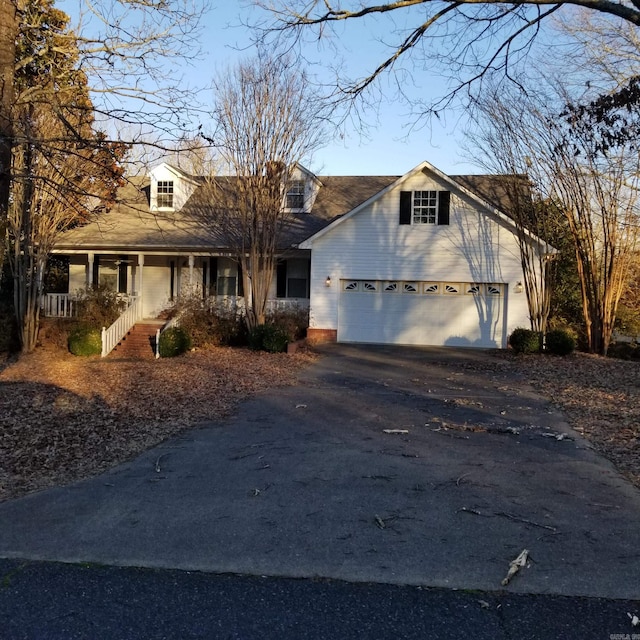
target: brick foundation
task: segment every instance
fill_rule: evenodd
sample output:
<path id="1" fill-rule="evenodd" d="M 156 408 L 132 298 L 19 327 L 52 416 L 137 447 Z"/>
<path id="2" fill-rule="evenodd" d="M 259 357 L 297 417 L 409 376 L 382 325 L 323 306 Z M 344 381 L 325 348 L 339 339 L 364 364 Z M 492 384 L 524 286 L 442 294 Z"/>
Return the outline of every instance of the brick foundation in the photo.
<path id="1" fill-rule="evenodd" d="M 331 329 L 307 328 L 307 342 L 310 344 L 333 343 L 337 342 L 337 330 Z"/>

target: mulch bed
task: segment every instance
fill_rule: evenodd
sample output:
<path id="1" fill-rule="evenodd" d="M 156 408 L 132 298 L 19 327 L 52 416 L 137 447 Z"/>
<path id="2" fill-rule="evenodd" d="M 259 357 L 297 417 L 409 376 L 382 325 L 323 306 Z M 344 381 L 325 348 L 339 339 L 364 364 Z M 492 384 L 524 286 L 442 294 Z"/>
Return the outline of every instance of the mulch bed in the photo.
<path id="1" fill-rule="evenodd" d="M 246 349 L 212 348 L 161 361 L 134 361 L 75 357 L 62 351 L 41 349 L 17 360 L 0 361 L 0 501 L 40 489 L 97 474 L 200 422 L 220 419 L 231 412 L 239 402 L 264 389 L 293 384 L 299 372 L 317 357 L 305 350 L 294 355 L 257 353 Z M 483 369 L 513 372 L 515 378 L 523 379 L 561 408 L 572 427 L 592 443 L 593 447 L 612 461 L 636 486 L 640 487 L 640 363 L 578 354 L 564 358 L 545 356 L 517 356 L 505 351 L 483 362 Z"/>

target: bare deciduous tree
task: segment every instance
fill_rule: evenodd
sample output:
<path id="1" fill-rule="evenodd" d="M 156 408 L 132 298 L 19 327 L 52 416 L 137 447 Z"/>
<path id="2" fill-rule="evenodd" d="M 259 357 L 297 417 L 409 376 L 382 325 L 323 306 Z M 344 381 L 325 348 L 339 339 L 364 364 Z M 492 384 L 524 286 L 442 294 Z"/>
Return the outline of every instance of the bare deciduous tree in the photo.
<path id="1" fill-rule="evenodd" d="M 581 290 L 582 306 L 589 348 L 593 353 L 606 354 L 612 335 L 618 303 L 624 288 L 637 241 L 640 209 L 640 157 L 631 142 L 603 152 L 590 129 L 567 117 L 557 116 L 568 95 L 555 85 L 544 96 L 519 93 L 509 99 L 505 96 L 484 111 L 485 138 L 504 135 L 512 138 L 522 163 L 526 164 L 540 198 L 555 204 L 565 215 L 573 239 Z M 502 146 L 491 150 L 497 163 L 505 162 L 505 151 Z M 501 132 L 506 120 L 509 124 L 509 131 Z"/>
<path id="2" fill-rule="evenodd" d="M 503 92 L 488 92 L 479 100 L 475 114 L 476 127 L 469 131 L 468 139 L 472 154 L 483 169 L 500 177 L 500 184 L 506 195 L 505 202 L 509 203 L 508 213 L 515 223 L 532 330 L 542 333 L 546 332 L 551 306 L 551 261 L 554 249 L 547 243 L 552 236 L 552 220 L 542 203 L 534 201 L 530 181 L 532 175 L 536 170 L 531 161 L 526 139 L 522 135 L 523 110 L 527 106 L 522 102 L 505 100 Z"/>
<path id="3" fill-rule="evenodd" d="M 16 7 L 15 0 L 0 0 L 0 238 L 4 238 L 4 233 L 6 226 L 6 215 L 9 202 L 10 186 L 11 150 L 13 140 L 12 111 L 14 100 L 14 74 L 16 54 L 16 40 L 15 35 L 17 30 Z M 0 273 L 3 267 L 5 248 L 3 241 L 0 245 Z"/>
<path id="4" fill-rule="evenodd" d="M 49 254 L 61 232 L 85 221 L 95 206 L 108 204 L 113 197 L 121 175 L 119 161 L 125 147 L 107 142 L 104 136 L 93 129 L 93 115 L 85 74 L 77 68 L 77 53 L 69 45 L 66 15 L 52 6 L 51 0 L 34 0 L 23 7 L 22 18 L 32 27 L 23 29 L 17 43 L 14 82 L 16 101 L 12 108 L 12 145 L 11 196 L 6 218 L 6 235 L 9 262 L 13 278 L 14 307 L 22 351 L 30 351 L 36 346 L 43 278 Z"/>
<path id="5" fill-rule="evenodd" d="M 418 116 L 438 112 L 457 96 L 472 91 L 477 82 L 488 75 L 500 73 L 518 86 L 527 70 L 524 65 L 550 17 L 566 13 L 571 17 L 587 11 L 609 17 L 614 24 L 637 30 L 640 25 L 640 6 L 635 2 L 610 2 L 606 0 L 518 0 L 508 3 L 497 0 L 462 0 L 450 3 L 433 0 L 395 0 L 379 3 L 356 3 L 344 0 L 254 0 L 255 4 L 265 10 L 271 18 L 259 25 L 264 38 L 287 39 L 287 44 L 304 41 L 306 47 L 313 41 L 329 42 L 341 25 L 372 25 L 377 21 L 389 26 L 382 38 L 384 49 L 369 71 L 357 79 L 339 77 L 338 98 L 349 100 L 365 95 L 385 74 L 395 73 L 399 94 L 404 95 L 405 84 L 425 70 L 437 69 L 453 80 L 452 89 L 444 95 L 430 97 L 429 102 L 418 99 L 412 100 Z M 338 43 L 345 40 L 344 32 L 339 32 Z M 558 46 L 560 41 L 556 38 L 553 45 Z"/>
<path id="6" fill-rule="evenodd" d="M 297 68 L 286 58 L 263 55 L 239 64 L 215 83 L 214 130 L 207 138 L 219 160 L 220 165 L 228 177 L 215 177 L 208 180 L 212 202 L 197 210 L 204 225 L 218 232 L 232 250 L 241 266 L 248 324 L 250 328 L 265 322 L 267 302 L 282 234 L 291 217 L 284 205 L 285 196 L 292 174 L 299 162 L 306 162 L 323 142 L 323 104 L 312 91 L 305 73 Z"/>

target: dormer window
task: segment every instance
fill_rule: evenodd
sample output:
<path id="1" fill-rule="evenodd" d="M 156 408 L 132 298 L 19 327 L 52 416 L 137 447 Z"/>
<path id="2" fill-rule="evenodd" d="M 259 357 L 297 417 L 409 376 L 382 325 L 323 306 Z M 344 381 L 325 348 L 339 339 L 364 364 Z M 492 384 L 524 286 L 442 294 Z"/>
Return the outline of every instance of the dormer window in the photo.
<path id="1" fill-rule="evenodd" d="M 305 204 L 305 180 L 294 180 L 289 183 L 289 188 L 286 195 L 286 209 L 291 210 L 304 210 Z"/>
<path id="2" fill-rule="evenodd" d="M 173 208 L 174 204 L 174 181 L 157 181 L 157 208 Z"/>

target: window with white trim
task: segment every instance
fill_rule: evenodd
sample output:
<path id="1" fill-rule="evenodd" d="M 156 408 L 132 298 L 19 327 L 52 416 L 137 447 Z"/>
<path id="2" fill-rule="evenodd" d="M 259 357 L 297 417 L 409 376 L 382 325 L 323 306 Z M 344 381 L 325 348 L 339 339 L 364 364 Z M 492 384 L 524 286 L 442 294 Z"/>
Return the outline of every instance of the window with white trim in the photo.
<path id="1" fill-rule="evenodd" d="M 173 208 L 174 204 L 174 181 L 157 181 L 157 201 L 156 203 L 158 208 Z"/>
<path id="2" fill-rule="evenodd" d="M 305 204 L 305 180 L 294 180 L 289 183 L 289 187 L 286 196 L 286 208 L 290 210 L 304 210 Z"/>
<path id="3" fill-rule="evenodd" d="M 413 224 L 435 224 L 437 219 L 437 204 L 438 202 L 437 191 L 413 191 L 413 198 L 412 218 Z"/>

